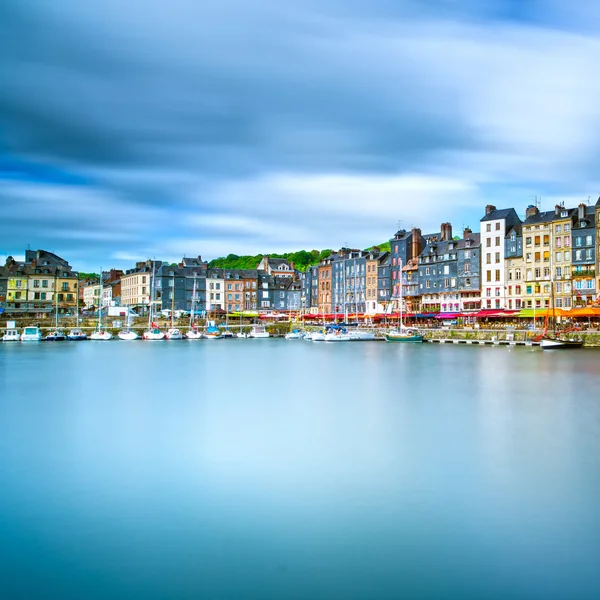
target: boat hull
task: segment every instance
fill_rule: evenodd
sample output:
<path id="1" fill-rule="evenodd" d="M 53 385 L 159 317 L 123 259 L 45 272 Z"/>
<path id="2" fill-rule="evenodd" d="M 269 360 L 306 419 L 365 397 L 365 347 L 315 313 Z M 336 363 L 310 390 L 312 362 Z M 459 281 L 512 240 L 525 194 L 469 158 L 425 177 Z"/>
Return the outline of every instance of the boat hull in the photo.
<path id="1" fill-rule="evenodd" d="M 386 342 L 414 343 L 423 343 L 423 336 L 418 334 L 410 335 L 406 335 L 389 333 L 385 335 Z"/>
<path id="2" fill-rule="evenodd" d="M 104 331 L 98 331 L 91 334 L 90 339 L 96 341 L 108 341 L 112 339 L 112 334 L 108 332 Z"/>
<path id="3" fill-rule="evenodd" d="M 197 340 L 202 339 L 205 337 L 204 336 L 201 332 L 192 330 L 187 332 L 186 337 L 188 339 L 193 340 Z"/>
<path id="4" fill-rule="evenodd" d="M 126 341 L 130 341 L 135 340 L 139 338 L 138 334 L 132 331 L 120 331 L 117 335 L 120 340 Z"/>
<path id="5" fill-rule="evenodd" d="M 543 337 L 540 342 L 540 346 L 543 350 L 574 349 L 581 348 L 583 345 L 583 341 L 577 340 L 563 340 L 555 338 L 551 338 Z"/>

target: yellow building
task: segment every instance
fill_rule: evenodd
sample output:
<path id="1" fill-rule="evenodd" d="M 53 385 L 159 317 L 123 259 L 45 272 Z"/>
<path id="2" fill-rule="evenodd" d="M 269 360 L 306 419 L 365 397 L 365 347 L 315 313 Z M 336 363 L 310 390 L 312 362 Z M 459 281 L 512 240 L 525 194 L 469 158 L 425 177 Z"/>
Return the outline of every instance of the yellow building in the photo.
<path id="1" fill-rule="evenodd" d="M 573 222 L 577 214 L 577 209 L 567 209 L 561 205 L 555 206 L 555 213 L 552 224 L 552 265 L 553 269 L 552 276 L 554 284 L 554 307 L 569 310 L 572 306 L 572 275 L 571 271 L 572 255 L 571 247 Z"/>
<path id="2" fill-rule="evenodd" d="M 522 298 L 525 303 L 525 308 L 541 309 L 550 307 L 551 289 L 551 226 L 555 216 L 555 211 L 548 211 L 540 212 L 537 207 L 533 206 L 528 208 L 522 227 L 523 247 L 524 290 Z"/>

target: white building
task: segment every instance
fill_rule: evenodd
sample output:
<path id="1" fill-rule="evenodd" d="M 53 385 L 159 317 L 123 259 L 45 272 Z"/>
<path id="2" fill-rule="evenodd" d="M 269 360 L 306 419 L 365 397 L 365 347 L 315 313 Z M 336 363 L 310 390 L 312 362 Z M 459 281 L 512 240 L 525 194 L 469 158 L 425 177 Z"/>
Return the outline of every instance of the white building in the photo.
<path id="1" fill-rule="evenodd" d="M 481 258 L 481 309 L 503 310 L 508 308 L 505 270 L 505 238 L 508 229 L 521 221 L 513 208 L 497 210 L 495 206 L 487 205 L 485 211 L 485 215 L 480 222 Z"/>
<path id="2" fill-rule="evenodd" d="M 206 283 L 206 310 L 208 311 L 222 309 L 220 310 L 225 310 L 226 298 L 224 272 L 220 269 L 209 269 L 207 274 Z"/>

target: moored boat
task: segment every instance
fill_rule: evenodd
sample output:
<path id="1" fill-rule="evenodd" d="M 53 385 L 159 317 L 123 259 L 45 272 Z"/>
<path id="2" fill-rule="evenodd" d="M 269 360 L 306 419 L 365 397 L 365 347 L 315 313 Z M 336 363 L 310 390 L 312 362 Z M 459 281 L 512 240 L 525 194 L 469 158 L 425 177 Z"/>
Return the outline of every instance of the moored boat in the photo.
<path id="1" fill-rule="evenodd" d="M 2 338 L 2 341 L 6 342 L 15 341 L 20 341 L 20 336 L 18 330 L 14 328 L 11 328 L 6 330 Z"/>
<path id="2" fill-rule="evenodd" d="M 138 334 L 133 331 L 129 329 L 124 329 L 117 333 L 119 339 L 125 341 L 131 341 L 135 340 L 139 338 Z"/>
<path id="3" fill-rule="evenodd" d="M 565 339 L 560 337 L 543 336 L 540 341 L 540 347 L 545 350 L 560 349 L 575 349 L 580 348 L 584 345 L 582 340 L 569 339 Z"/>
<path id="4" fill-rule="evenodd" d="M 193 326 L 186 334 L 186 338 L 192 340 L 194 340 L 203 339 L 204 337 L 203 333 L 195 326 Z"/>
<path id="5" fill-rule="evenodd" d="M 90 337 L 91 340 L 98 341 L 107 341 L 111 340 L 113 336 L 112 335 L 111 333 L 105 330 L 102 329 L 98 329 L 92 333 Z"/>
<path id="6" fill-rule="evenodd" d="M 285 339 L 302 339 L 303 337 L 303 332 L 300 330 L 295 329 L 291 332 L 289 332 L 285 335 Z"/>
<path id="7" fill-rule="evenodd" d="M 67 338 L 65 334 L 62 330 L 58 329 L 55 329 L 48 333 L 45 339 L 47 341 L 65 341 Z"/>
<path id="8" fill-rule="evenodd" d="M 385 335 L 385 340 L 388 342 L 398 342 L 421 343 L 423 340 L 423 336 L 419 332 L 406 327 L 402 327 L 388 332 Z"/>
<path id="9" fill-rule="evenodd" d="M 142 334 L 142 340 L 155 341 L 163 340 L 165 337 L 165 332 L 161 331 L 157 326 L 152 326 Z"/>
<path id="10" fill-rule="evenodd" d="M 206 339 L 214 340 L 215 339 L 222 339 L 222 335 L 220 329 L 215 326 L 209 326 L 204 334 Z"/>
<path id="11" fill-rule="evenodd" d="M 264 325 L 253 325 L 251 330 L 247 337 L 251 338 L 255 338 L 259 339 L 264 338 L 269 338 L 270 334 L 269 333 Z"/>
<path id="12" fill-rule="evenodd" d="M 76 328 L 71 330 L 67 336 L 68 340 L 75 341 L 80 341 L 87 340 L 87 335 L 80 329 Z"/>
<path id="13" fill-rule="evenodd" d="M 181 331 L 177 328 L 169 328 L 165 336 L 167 340 L 179 340 L 183 339 L 183 335 Z"/>
<path id="14" fill-rule="evenodd" d="M 40 328 L 36 326 L 31 327 L 25 327 L 22 334 L 20 339 L 24 342 L 37 341 L 42 341 L 42 334 Z"/>
<path id="15" fill-rule="evenodd" d="M 6 342 L 15 341 L 20 341 L 20 335 L 17 329 L 12 328 L 6 330 L 2 338 L 2 341 Z"/>

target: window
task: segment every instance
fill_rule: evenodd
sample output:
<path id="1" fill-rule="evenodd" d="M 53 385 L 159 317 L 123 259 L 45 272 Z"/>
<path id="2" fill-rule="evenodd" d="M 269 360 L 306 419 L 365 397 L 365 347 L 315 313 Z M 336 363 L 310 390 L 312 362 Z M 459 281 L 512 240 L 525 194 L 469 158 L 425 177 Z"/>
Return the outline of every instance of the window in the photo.
<path id="1" fill-rule="evenodd" d="M 495 225 L 495 230 L 498 231 L 500 230 L 500 222 L 497 222 Z"/>
<path id="2" fill-rule="evenodd" d="M 566 233 L 570 232 L 570 224 L 565 224 L 564 227 L 564 232 Z"/>
<path id="3" fill-rule="evenodd" d="M 487 238 L 486 241 L 486 247 L 491 247 L 491 238 Z"/>
<path id="4" fill-rule="evenodd" d="M 486 264 L 491 264 L 491 253 L 486 253 Z"/>
<path id="5" fill-rule="evenodd" d="M 521 278 L 521 271 L 520 269 L 516 269 L 515 272 L 515 278 L 516 280 L 520 280 Z"/>
<path id="6" fill-rule="evenodd" d="M 561 248 L 562 244 L 562 239 L 561 237 L 557 237 L 555 241 L 555 247 L 557 248 Z"/>
<path id="7" fill-rule="evenodd" d="M 40 286 L 40 281 L 36 279 L 36 280 L 33 281 L 33 287 L 35 288 L 39 288 Z"/>
<path id="8" fill-rule="evenodd" d="M 45 292 L 41 292 L 40 294 L 40 298 L 43 300 L 47 299 L 46 298 L 46 294 Z"/>
<path id="9" fill-rule="evenodd" d="M 464 266 L 464 272 L 466 273 L 470 273 L 471 271 L 471 264 L 469 263 L 465 263 Z"/>
<path id="10" fill-rule="evenodd" d="M 445 288 L 450 287 L 450 280 L 449 278 L 445 278 L 444 283 Z"/>
<path id="11" fill-rule="evenodd" d="M 543 236 L 543 243 L 546 247 L 547 244 L 548 246 L 550 242 L 550 238 L 547 234 Z"/>
<path id="12" fill-rule="evenodd" d="M 518 285 L 516 286 L 515 287 L 515 295 L 520 295 L 521 293 L 521 287 L 522 286 Z"/>
<path id="13" fill-rule="evenodd" d="M 69 290 L 69 286 L 68 282 L 63 282 L 62 285 L 62 291 L 65 292 Z"/>
<path id="14" fill-rule="evenodd" d="M 561 252 L 555 252 L 554 255 L 554 260 L 556 260 L 556 262 L 562 262 L 563 257 L 563 253 Z M 580 252 L 579 250 L 578 252 Z"/>
<path id="15" fill-rule="evenodd" d="M 500 246 L 500 237 L 498 236 L 496 237 L 495 238 L 495 246 Z"/>
<path id="16" fill-rule="evenodd" d="M 427 289 L 431 288 L 431 282 L 430 280 L 426 280 L 425 285 L 425 286 Z"/>
<path id="17" fill-rule="evenodd" d="M 575 240 L 575 245 L 576 247 L 580 247 L 582 244 L 582 238 L 583 237 L 577 236 L 573 239 Z"/>
<path id="18" fill-rule="evenodd" d="M 471 280 L 470 278 L 466 278 L 465 283 L 466 287 L 470 287 L 471 285 Z"/>
<path id="19" fill-rule="evenodd" d="M 498 270 L 495 270 L 495 281 L 500 281 L 500 270 L 496 269 Z"/>
<path id="20" fill-rule="evenodd" d="M 34 299 L 39 300 L 40 298 L 40 292 L 35 292 L 34 295 Z"/>
<path id="21" fill-rule="evenodd" d="M 426 275 L 430 275 L 430 267 L 426 267 L 425 272 Z"/>
<path id="22" fill-rule="evenodd" d="M 489 297 L 491 296 L 491 288 L 486 288 L 486 296 Z"/>
<path id="23" fill-rule="evenodd" d="M 486 272 L 486 282 L 491 282 L 491 276 L 492 274 L 490 270 L 489 270 L 487 271 Z"/>
<path id="24" fill-rule="evenodd" d="M 528 237 L 526 237 L 526 246 L 531 246 L 532 242 L 532 237 L 530 236 Z"/>
<path id="25" fill-rule="evenodd" d="M 491 232 L 491 224 L 489 223 L 487 224 L 486 225 L 486 232 Z"/>
<path id="26" fill-rule="evenodd" d="M 587 235 L 585 239 L 585 244 L 586 246 L 590 246 L 593 245 L 592 237 L 591 235 Z"/>
<path id="27" fill-rule="evenodd" d="M 501 253 L 497 252 L 495 254 L 495 263 L 500 263 L 500 254 Z"/>
<path id="28" fill-rule="evenodd" d="M 562 282 L 556 282 L 555 285 L 555 292 L 558 293 L 562 293 Z"/>
<path id="29" fill-rule="evenodd" d="M 48 286 L 48 280 L 42 280 L 42 286 L 43 288 L 47 288 Z"/>
<path id="30" fill-rule="evenodd" d="M 445 274 L 449 274 L 449 265 L 444 265 L 443 269 L 443 273 Z"/>

